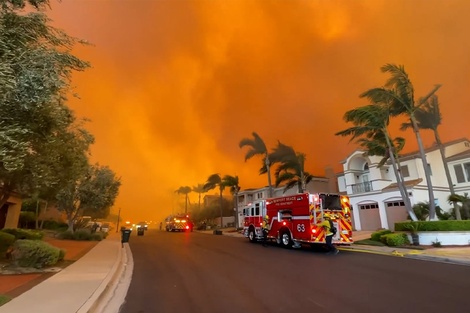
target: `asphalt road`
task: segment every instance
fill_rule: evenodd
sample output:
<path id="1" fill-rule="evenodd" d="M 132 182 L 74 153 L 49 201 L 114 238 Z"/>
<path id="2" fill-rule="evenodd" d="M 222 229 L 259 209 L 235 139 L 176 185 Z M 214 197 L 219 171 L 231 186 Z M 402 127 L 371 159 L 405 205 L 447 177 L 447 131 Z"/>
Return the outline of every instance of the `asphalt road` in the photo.
<path id="1" fill-rule="evenodd" d="M 173 313 L 209 313 L 236 312 L 240 313 L 283 312 L 415 312 L 438 313 L 466 312 L 470 311 L 470 267 L 366 253 L 342 251 L 337 255 L 329 255 L 306 248 L 299 250 L 289 250 L 275 246 L 263 247 L 259 244 L 249 243 L 247 239 L 198 233 L 170 233 L 162 231 L 148 230 L 143 237 L 132 236 L 130 242 L 134 263 L 134 273 L 121 313 Z"/>

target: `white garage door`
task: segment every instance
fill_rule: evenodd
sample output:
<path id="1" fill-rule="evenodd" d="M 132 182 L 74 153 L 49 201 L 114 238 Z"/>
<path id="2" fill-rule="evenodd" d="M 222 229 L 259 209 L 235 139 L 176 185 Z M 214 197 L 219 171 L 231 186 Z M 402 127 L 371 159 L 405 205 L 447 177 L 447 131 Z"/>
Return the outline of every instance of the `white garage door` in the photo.
<path id="1" fill-rule="evenodd" d="M 385 205 L 387 217 L 388 224 L 388 228 L 393 231 L 394 231 L 395 223 L 397 222 L 401 222 L 407 220 L 408 214 L 407 212 L 403 201 L 396 201 L 394 202 L 386 202 Z"/>
<path id="2" fill-rule="evenodd" d="M 380 215 L 378 205 L 377 203 L 372 203 L 370 204 L 366 204 L 360 205 L 358 206 L 360 211 L 359 212 L 361 225 L 361 229 L 365 231 L 373 231 L 377 230 L 381 228 Z"/>

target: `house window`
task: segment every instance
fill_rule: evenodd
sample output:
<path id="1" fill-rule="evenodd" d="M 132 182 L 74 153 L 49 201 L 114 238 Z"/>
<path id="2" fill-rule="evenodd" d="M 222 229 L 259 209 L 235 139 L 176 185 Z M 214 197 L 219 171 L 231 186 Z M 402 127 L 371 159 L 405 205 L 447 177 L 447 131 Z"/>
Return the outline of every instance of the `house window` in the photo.
<path id="1" fill-rule="evenodd" d="M 429 173 L 432 177 L 432 169 L 430 164 L 428 162 L 428 167 Z"/>
<path id="2" fill-rule="evenodd" d="M 264 193 L 260 192 L 258 193 L 257 194 L 257 199 L 262 199 L 263 198 L 263 194 Z"/>
<path id="3" fill-rule="evenodd" d="M 369 204 L 361 205 L 358 207 L 362 210 L 374 209 L 378 209 L 378 204 L 376 203 L 374 204 Z"/>
<path id="4" fill-rule="evenodd" d="M 408 166 L 406 165 L 404 165 L 400 167 L 400 171 L 401 171 L 403 177 L 408 177 L 410 176 Z"/>
<path id="5" fill-rule="evenodd" d="M 390 202 L 386 203 L 387 207 L 401 207 L 405 206 L 405 205 L 403 201 L 398 201 L 394 202 Z"/>
<path id="6" fill-rule="evenodd" d="M 369 171 L 369 168 L 368 163 L 365 163 L 363 169 L 365 171 Z"/>
<path id="7" fill-rule="evenodd" d="M 457 183 L 461 183 L 470 182 L 470 162 L 468 162 L 466 163 L 454 165 L 454 170 L 456 175 Z"/>

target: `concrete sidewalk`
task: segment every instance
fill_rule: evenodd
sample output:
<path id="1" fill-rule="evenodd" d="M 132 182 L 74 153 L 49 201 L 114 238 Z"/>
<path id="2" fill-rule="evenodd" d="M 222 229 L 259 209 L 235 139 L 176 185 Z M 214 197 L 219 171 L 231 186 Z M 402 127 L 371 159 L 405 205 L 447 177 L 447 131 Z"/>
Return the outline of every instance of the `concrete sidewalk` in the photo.
<path id="1" fill-rule="evenodd" d="M 22 312 L 49 313 L 54 312 L 67 313 L 104 312 L 95 310 L 100 303 L 109 301 L 116 289 L 121 275 L 127 262 L 126 258 L 128 245 L 122 248 L 119 235 L 111 235 L 107 239 L 103 240 L 77 261 L 46 280 L 0 307 L 0 313 L 17 313 Z"/>

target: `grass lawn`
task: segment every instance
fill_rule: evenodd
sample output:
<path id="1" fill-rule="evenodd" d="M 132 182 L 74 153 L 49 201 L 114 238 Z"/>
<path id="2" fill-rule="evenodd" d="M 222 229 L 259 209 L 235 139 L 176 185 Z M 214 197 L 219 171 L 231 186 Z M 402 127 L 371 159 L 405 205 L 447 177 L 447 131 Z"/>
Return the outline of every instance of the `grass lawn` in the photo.
<path id="1" fill-rule="evenodd" d="M 6 303 L 11 300 L 11 298 L 5 295 L 0 295 L 0 306 Z"/>
<path id="2" fill-rule="evenodd" d="M 379 246 L 387 246 L 383 243 L 378 241 L 376 241 L 369 239 L 363 239 L 365 240 L 354 241 L 354 244 L 361 245 Z"/>

